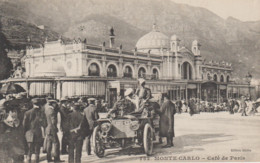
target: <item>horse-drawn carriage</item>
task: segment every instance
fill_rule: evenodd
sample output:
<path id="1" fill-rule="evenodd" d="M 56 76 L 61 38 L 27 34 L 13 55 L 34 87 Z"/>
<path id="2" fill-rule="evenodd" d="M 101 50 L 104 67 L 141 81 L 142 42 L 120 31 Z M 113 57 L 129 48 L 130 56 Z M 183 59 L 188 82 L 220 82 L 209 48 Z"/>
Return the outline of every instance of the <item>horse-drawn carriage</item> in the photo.
<path id="1" fill-rule="evenodd" d="M 155 134 L 159 129 L 159 115 L 153 111 L 149 110 L 149 114 L 144 112 L 140 113 L 133 113 L 125 116 L 112 118 L 101 118 L 96 122 L 98 123 L 93 132 L 93 145 L 95 154 L 99 157 L 103 157 L 106 149 L 118 148 L 121 147 L 123 148 L 130 145 L 137 144 L 144 148 L 144 154 L 151 155 L 153 151 L 153 142 L 155 139 Z"/>

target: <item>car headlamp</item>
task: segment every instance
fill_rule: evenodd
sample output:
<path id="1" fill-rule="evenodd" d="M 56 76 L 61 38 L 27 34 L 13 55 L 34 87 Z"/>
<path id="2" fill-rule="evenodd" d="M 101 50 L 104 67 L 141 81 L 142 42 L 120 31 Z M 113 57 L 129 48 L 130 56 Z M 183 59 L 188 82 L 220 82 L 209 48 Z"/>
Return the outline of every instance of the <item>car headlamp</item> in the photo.
<path id="1" fill-rule="evenodd" d="M 130 125 L 130 129 L 135 131 L 139 129 L 139 125 L 140 126 L 138 121 L 131 121 Z"/>
<path id="2" fill-rule="evenodd" d="M 104 132 L 108 132 L 111 128 L 111 124 L 109 123 L 105 123 L 101 124 L 101 130 Z"/>

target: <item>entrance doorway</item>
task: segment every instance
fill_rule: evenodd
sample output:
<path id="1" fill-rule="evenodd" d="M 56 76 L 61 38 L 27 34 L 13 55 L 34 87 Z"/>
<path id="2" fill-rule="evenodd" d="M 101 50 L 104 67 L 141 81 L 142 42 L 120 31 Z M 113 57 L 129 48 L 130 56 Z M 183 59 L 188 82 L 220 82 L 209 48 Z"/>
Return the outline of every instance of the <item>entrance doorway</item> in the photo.
<path id="1" fill-rule="evenodd" d="M 204 101 L 213 102 L 217 102 L 217 84 L 213 82 L 205 82 L 207 83 L 203 83 L 201 86 L 201 92 L 202 90 L 201 99 Z"/>

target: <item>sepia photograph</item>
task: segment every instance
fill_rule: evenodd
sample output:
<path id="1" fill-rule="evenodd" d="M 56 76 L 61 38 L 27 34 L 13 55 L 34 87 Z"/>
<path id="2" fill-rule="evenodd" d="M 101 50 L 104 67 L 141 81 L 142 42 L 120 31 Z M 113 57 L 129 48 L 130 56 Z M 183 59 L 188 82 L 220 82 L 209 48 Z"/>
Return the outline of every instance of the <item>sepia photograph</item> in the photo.
<path id="1" fill-rule="evenodd" d="M 260 162 L 260 0 L 0 0 L 0 163 L 110 163 L 139 162 L 143 163 L 158 162 Z"/>

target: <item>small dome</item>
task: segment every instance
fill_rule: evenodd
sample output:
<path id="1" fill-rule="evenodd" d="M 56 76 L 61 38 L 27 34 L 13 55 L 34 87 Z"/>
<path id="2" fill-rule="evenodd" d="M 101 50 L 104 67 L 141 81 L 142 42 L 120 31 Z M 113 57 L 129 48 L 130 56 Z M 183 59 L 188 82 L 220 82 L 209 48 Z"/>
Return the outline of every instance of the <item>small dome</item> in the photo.
<path id="1" fill-rule="evenodd" d="M 62 76 L 66 76 L 66 73 L 64 67 L 59 63 L 55 61 L 54 60 L 52 64 L 48 64 L 48 66 L 45 64 L 44 63 L 39 65 L 36 69 L 34 74 L 36 75 L 33 75 L 39 77 L 46 76 L 53 77 Z"/>
<path id="2" fill-rule="evenodd" d="M 169 47 L 169 38 L 164 34 L 158 31 L 158 30 L 155 24 L 154 23 L 153 29 L 152 31 L 140 38 L 137 42 L 136 46 L 138 50 L 154 49 L 167 48 Z"/>

